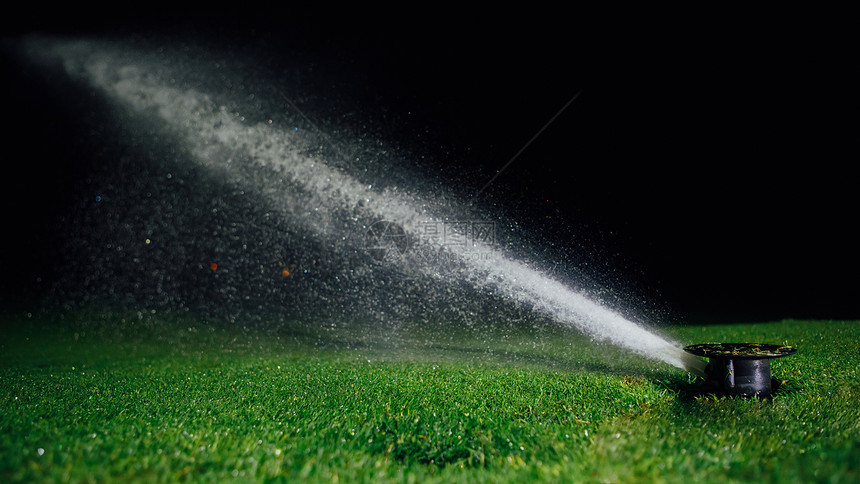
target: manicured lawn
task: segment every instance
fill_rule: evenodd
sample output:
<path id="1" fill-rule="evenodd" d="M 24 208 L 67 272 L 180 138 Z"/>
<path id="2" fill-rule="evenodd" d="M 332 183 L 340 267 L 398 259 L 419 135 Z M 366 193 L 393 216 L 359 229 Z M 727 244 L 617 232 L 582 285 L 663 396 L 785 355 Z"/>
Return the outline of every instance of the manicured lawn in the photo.
<path id="1" fill-rule="evenodd" d="M 762 324 L 668 327 L 664 331 L 683 343 L 744 341 L 794 345 L 798 354 L 773 361 L 773 376 L 783 381 L 772 400 L 722 398 L 700 393 L 700 386 L 685 372 L 589 341 L 565 330 L 531 329 L 436 330 L 430 327 L 369 335 L 365 328 L 321 328 L 300 336 L 290 327 L 245 331 L 169 315 L 103 315 L 71 318 L 6 316 L 0 340 L 0 482 L 224 482 L 529 482 L 860 482 L 860 322 L 792 321 Z"/>

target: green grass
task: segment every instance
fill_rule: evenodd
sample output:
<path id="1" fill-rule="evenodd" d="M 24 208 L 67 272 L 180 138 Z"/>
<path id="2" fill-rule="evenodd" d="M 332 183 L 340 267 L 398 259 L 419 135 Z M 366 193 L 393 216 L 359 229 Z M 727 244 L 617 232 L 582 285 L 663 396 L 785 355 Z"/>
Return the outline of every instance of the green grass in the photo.
<path id="1" fill-rule="evenodd" d="M 773 362 L 773 375 L 785 381 L 771 400 L 722 398 L 697 392 L 699 387 L 686 373 L 563 331 L 540 330 L 403 332 L 395 338 L 364 338 L 343 328 L 301 337 L 285 332 L 245 332 L 184 319 L 111 315 L 61 321 L 6 318 L 0 345 L 0 482 L 299 482 L 526 482 L 860 482 L 860 386 L 860 322 L 789 321 L 764 324 L 672 327 L 665 330 L 682 343 L 745 341 L 794 345 L 799 353 Z"/>

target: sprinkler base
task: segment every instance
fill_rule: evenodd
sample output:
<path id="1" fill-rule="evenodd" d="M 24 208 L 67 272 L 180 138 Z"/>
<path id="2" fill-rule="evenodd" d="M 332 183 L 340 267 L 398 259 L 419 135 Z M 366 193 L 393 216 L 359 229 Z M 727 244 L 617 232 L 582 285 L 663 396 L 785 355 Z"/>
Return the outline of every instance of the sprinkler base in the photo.
<path id="1" fill-rule="evenodd" d="M 795 348 L 779 345 L 770 345 L 750 343 L 718 343 L 690 345 L 683 349 L 689 353 L 709 358 L 709 363 L 705 369 L 706 377 L 706 384 L 714 388 L 715 392 L 731 396 L 756 397 L 767 397 L 773 392 L 770 359 L 790 355 L 796 352 Z"/>

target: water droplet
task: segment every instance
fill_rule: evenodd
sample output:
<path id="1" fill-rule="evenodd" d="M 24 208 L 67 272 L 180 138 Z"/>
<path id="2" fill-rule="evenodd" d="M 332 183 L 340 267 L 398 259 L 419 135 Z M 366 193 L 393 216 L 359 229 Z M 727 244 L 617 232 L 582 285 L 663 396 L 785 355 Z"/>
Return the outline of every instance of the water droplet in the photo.
<path id="1" fill-rule="evenodd" d="M 44 452 L 45 452 L 43 448 L 38 448 L 37 450 L 37 454 L 40 456 L 44 454 Z"/>

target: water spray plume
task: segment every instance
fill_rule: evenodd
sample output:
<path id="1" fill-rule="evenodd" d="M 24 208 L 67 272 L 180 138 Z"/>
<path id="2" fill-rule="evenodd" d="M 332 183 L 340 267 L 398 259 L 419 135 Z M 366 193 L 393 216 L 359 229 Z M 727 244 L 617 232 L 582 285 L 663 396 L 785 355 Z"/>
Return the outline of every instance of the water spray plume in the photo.
<path id="1" fill-rule="evenodd" d="M 346 225 L 363 221 L 388 221 L 408 239 L 421 238 L 428 222 L 456 219 L 458 213 L 446 212 L 424 194 L 408 192 L 395 186 L 374 189 L 321 156 L 309 153 L 307 135 L 291 126 L 282 126 L 268 119 L 259 120 L 259 112 L 246 116 L 223 103 L 223 93 L 209 94 L 199 86 L 174 81 L 182 76 L 170 69 L 189 69 L 180 62 L 162 62 L 166 56 L 138 56 L 125 46 L 102 42 L 33 40 L 29 48 L 30 57 L 61 63 L 70 77 L 85 82 L 131 116 L 148 117 L 175 133 L 190 158 L 199 166 L 244 185 L 255 187 L 288 223 L 321 240 L 355 244 L 338 232 Z M 445 262 L 445 270 L 440 270 L 438 263 L 427 263 L 426 255 L 405 251 L 387 261 L 404 271 L 450 284 L 467 283 L 477 291 L 490 292 L 530 308 L 560 324 L 575 328 L 598 340 L 608 342 L 699 375 L 704 375 L 704 361 L 683 351 L 678 344 L 600 304 L 490 243 L 470 239 L 468 244 L 430 246 Z M 211 262 L 211 271 L 222 272 L 217 262 Z M 286 279 L 292 272 L 284 267 L 280 273 Z"/>

